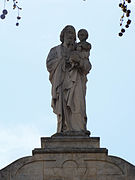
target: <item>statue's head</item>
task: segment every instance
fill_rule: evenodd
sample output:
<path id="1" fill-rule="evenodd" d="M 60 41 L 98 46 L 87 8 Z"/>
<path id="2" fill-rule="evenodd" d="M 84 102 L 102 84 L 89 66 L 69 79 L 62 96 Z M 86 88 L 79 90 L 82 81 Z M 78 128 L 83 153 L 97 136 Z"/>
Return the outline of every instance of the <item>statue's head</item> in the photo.
<path id="1" fill-rule="evenodd" d="M 76 40 L 76 32 L 74 27 L 70 25 L 67 25 L 61 32 L 60 36 L 60 40 L 63 44 L 64 42 L 68 44 L 69 43 L 74 43 Z"/>
<path id="2" fill-rule="evenodd" d="M 80 41 L 84 41 L 84 40 L 88 39 L 88 34 L 87 30 L 83 29 L 80 29 L 78 32 L 78 37 Z"/>

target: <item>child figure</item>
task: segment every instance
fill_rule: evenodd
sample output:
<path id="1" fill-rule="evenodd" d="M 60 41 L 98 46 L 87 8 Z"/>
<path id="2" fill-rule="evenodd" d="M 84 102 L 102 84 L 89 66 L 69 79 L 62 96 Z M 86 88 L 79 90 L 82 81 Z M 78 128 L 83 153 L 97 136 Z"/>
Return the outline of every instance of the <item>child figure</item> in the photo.
<path id="1" fill-rule="evenodd" d="M 76 54 L 78 51 L 78 55 L 82 58 L 80 59 L 88 59 L 90 54 L 91 46 L 91 44 L 85 40 L 89 39 L 88 38 L 88 34 L 87 30 L 83 29 L 80 29 L 78 32 L 78 37 L 80 41 L 81 42 L 77 43 L 76 50 Z M 78 66 L 79 62 L 75 62 L 74 59 L 73 57 L 72 59 L 72 55 L 70 59 L 71 60 L 69 60 L 72 66 L 70 70 L 74 69 L 73 68 Z"/>
<path id="2" fill-rule="evenodd" d="M 77 43 L 77 50 L 81 52 L 83 53 L 81 53 L 83 57 L 81 58 L 89 58 L 91 48 L 91 44 L 86 41 L 88 38 L 88 34 L 87 30 L 83 29 L 80 29 L 78 32 L 78 37 L 80 41 L 81 42 Z"/>

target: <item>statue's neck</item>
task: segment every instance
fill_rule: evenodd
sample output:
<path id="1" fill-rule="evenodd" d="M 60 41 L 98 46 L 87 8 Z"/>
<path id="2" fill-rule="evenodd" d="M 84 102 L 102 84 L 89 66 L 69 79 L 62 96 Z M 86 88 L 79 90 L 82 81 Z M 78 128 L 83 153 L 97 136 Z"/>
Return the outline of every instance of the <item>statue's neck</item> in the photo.
<path id="1" fill-rule="evenodd" d="M 71 51 L 75 50 L 75 43 L 65 43 L 64 41 L 63 45 L 64 47 Z"/>

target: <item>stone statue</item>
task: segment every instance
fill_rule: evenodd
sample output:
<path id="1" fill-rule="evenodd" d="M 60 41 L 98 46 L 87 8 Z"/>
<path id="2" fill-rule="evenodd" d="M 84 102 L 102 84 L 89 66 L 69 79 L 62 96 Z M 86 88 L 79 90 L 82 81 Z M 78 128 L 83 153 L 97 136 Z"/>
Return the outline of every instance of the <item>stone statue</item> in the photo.
<path id="1" fill-rule="evenodd" d="M 92 67 L 92 66 L 89 60 L 89 56 L 91 47 L 90 43 L 86 42 L 86 40 L 88 37 L 88 33 L 86 30 L 82 29 L 78 32 L 78 36 L 80 40 L 79 44 L 76 41 L 76 32 L 74 26 L 68 25 L 61 31 L 60 38 L 61 44 L 51 49 L 48 55 L 46 63 L 47 65 L 47 69 L 49 72 L 49 79 L 52 85 L 52 107 L 54 112 L 57 116 L 57 133 L 82 133 L 87 134 L 88 132 L 86 128 L 87 119 L 86 112 L 86 102 L 85 102 L 87 75 Z"/>
<path id="2" fill-rule="evenodd" d="M 80 41 L 77 45 L 77 49 L 78 51 L 82 51 L 82 55 L 83 55 L 85 56 L 83 57 L 88 59 L 90 54 L 91 46 L 91 44 L 85 41 L 88 39 L 88 33 L 85 29 L 81 29 L 80 31 L 79 29 L 78 36 L 78 37 Z"/>

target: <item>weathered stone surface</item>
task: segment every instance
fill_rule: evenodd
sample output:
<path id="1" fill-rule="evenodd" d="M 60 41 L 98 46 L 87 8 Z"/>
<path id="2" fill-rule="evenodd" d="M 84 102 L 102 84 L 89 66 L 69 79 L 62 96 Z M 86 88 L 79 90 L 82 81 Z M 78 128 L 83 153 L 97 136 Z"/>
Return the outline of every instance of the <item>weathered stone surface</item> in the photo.
<path id="1" fill-rule="evenodd" d="M 94 148 L 86 147 L 87 151 L 82 151 L 81 148 L 73 148 L 77 146 L 76 145 L 69 147 L 69 151 L 67 151 L 65 146 L 59 148 L 59 144 L 56 144 L 55 140 L 51 140 L 54 138 L 42 138 L 42 141 L 47 140 L 52 141 L 52 145 L 48 144 L 46 148 L 37 149 L 33 150 L 33 156 L 22 158 L 14 162 L 5 168 L 0 171 L 0 180 L 70 180 L 68 179 L 77 180 L 135 180 L 135 166 L 120 158 L 113 156 L 108 156 L 107 150 L 104 148 Z M 60 143 L 67 143 L 68 138 L 63 138 L 63 141 Z M 94 138 L 90 138 L 86 138 L 86 142 L 84 138 L 86 145 L 88 139 L 92 141 Z M 58 146 L 54 149 L 53 142 Z M 95 138 L 97 141 L 100 138 Z M 72 148 L 74 150 L 72 153 Z"/>
<path id="2" fill-rule="evenodd" d="M 79 150 L 81 146 L 81 149 L 88 148 L 99 148 L 100 144 L 99 143 L 99 138 L 79 137 L 69 136 L 65 137 L 61 136 L 62 137 L 58 136 L 53 136 L 50 138 L 41 138 L 41 148 L 45 148 L 45 149 L 49 148 L 53 149 L 60 148 L 73 148 L 71 149 L 75 148 L 79 148 Z"/>
<path id="3" fill-rule="evenodd" d="M 74 132 L 82 132 L 87 133 L 86 124 L 87 124 L 86 105 L 85 99 L 86 93 L 87 74 L 88 74 L 92 67 L 91 63 L 90 63 L 89 59 L 91 44 L 86 41 L 88 37 L 88 33 L 85 29 L 81 29 L 78 33 L 78 37 L 80 41 L 78 44 L 76 41 L 76 32 L 74 27 L 68 24 L 61 32 L 60 36 L 61 44 L 51 49 L 48 55 L 46 62 L 47 69 L 49 73 L 49 79 L 51 83 L 52 87 L 52 101 L 51 105 L 53 109 L 53 111 L 57 116 L 57 133 L 76 131 Z"/>

